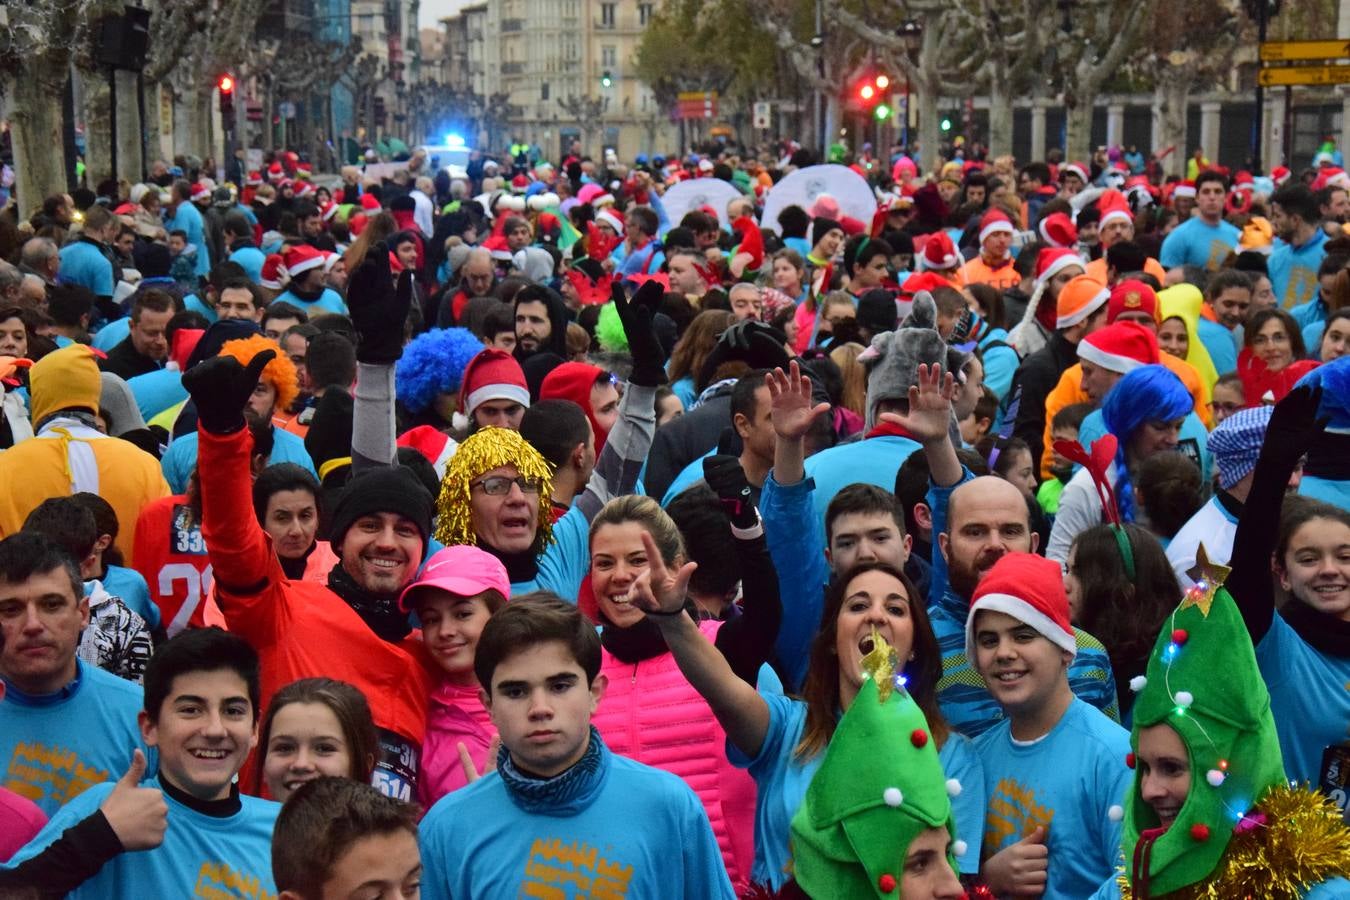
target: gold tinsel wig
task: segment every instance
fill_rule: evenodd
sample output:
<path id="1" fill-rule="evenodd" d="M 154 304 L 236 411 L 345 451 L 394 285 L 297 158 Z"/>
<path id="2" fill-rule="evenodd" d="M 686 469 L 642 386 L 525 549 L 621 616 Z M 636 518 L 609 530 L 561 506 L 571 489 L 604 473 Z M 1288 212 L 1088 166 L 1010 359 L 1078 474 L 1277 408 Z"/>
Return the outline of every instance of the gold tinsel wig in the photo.
<path id="1" fill-rule="evenodd" d="M 537 534 L 534 546 L 537 553 L 552 541 L 551 497 L 551 469 L 543 456 L 515 431 L 496 427 L 489 427 L 476 432 L 461 443 L 447 466 L 437 500 L 438 522 L 434 538 L 446 545 L 477 545 L 478 537 L 473 527 L 469 484 L 493 469 L 508 466 L 514 467 L 520 475 L 539 484 Z"/>

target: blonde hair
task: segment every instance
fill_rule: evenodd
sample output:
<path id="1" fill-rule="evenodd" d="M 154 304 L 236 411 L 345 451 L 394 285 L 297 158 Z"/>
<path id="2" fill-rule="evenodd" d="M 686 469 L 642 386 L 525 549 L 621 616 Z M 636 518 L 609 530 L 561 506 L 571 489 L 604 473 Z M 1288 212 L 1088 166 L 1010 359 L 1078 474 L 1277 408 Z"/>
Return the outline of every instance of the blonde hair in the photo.
<path id="1" fill-rule="evenodd" d="M 628 522 L 633 522 L 639 525 L 651 535 L 664 563 L 669 566 L 685 559 L 686 553 L 682 536 L 676 524 L 653 498 L 640 495 L 626 495 L 609 501 L 592 520 L 589 539 L 592 544 L 599 529 L 606 525 L 618 525 Z"/>
<path id="2" fill-rule="evenodd" d="M 828 356 L 840 369 L 843 383 L 840 404 L 861 416 L 866 415 L 866 398 L 867 376 L 864 365 L 856 360 L 865 348 L 856 342 L 850 342 L 833 349 Z"/>

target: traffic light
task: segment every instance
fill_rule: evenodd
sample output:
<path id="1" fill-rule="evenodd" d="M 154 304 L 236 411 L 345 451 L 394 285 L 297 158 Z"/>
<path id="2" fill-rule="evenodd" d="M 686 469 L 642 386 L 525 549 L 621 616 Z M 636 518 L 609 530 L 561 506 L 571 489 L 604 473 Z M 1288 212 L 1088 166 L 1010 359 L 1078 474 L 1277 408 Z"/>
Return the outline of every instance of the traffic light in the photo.
<path id="1" fill-rule="evenodd" d="M 603 88 L 609 88 L 612 86 L 613 82 L 612 76 L 610 70 L 603 70 L 600 81 Z"/>
<path id="2" fill-rule="evenodd" d="M 941 121 L 940 125 L 942 132 L 948 132 L 952 129 L 952 124 L 950 118 L 944 117 Z"/>
<path id="3" fill-rule="evenodd" d="M 225 73 L 218 78 L 219 104 L 221 116 L 226 118 L 233 115 L 234 107 L 234 97 L 235 81 L 229 73 Z"/>
<path id="4" fill-rule="evenodd" d="M 866 77 L 857 85 L 856 94 L 860 105 L 864 112 L 872 112 L 878 119 L 883 119 L 890 115 L 889 106 L 884 113 L 879 112 L 880 108 L 885 106 L 884 100 L 885 92 L 890 83 L 890 79 L 883 73 Z"/>
<path id="5" fill-rule="evenodd" d="M 879 103 L 875 109 L 873 114 L 877 120 L 881 121 L 889 118 L 892 112 L 888 104 L 884 103 Z"/>

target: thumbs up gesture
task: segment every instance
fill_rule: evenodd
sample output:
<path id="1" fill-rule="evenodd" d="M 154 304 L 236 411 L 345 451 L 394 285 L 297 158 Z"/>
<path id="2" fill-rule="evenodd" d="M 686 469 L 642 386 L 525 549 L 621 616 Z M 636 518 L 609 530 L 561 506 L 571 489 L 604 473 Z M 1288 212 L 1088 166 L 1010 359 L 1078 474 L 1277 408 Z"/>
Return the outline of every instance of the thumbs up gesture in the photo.
<path id="1" fill-rule="evenodd" d="M 124 851 L 153 849 L 162 843 L 167 826 L 167 805 L 160 790 L 139 786 L 147 767 L 145 756 L 140 749 L 134 749 L 132 760 L 127 770 L 101 805 L 100 809 L 122 845 Z"/>
<path id="2" fill-rule="evenodd" d="M 1038 825 L 1018 842 L 1007 847 L 989 858 L 982 867 L 981 873 L 990 889 L 998 896 L 1031 897 L 1040 897 L 1045 890 L 1048 874 L 1048 848 L 1045 843 L 1047 831 L 1043 825 Z"/>

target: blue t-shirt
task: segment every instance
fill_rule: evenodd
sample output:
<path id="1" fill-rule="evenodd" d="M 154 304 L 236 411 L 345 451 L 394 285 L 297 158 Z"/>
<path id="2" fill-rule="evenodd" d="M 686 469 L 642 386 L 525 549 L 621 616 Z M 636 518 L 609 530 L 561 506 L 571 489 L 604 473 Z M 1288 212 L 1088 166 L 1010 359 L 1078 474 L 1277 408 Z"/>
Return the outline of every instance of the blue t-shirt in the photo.
<path id="1" fill-rule="evenodd" d="M 1212 226 L 1196 215 L 1175 228 L 1164 240 L 1159 253 L 1159 262 L 1168 269 L 1184 265 L 1194 265 L 1213 271 L 1218 270 L 1231 251 L 1237 247 L 1241 232 L 1236 227 L 1221 219 L 1219 223 Z"/>
<path id="2" fill-rule="evenodd" d="M 161 620 L 160 608 L 151 599 L 146 579 L 137 570 L 120 566 L 108 565 L 102 583 L 108 593 L 123 600 L 127 607 L 141 616 L 152 630 L 159 627 Z"/>
<path id="3" fill-rule="evenodd" d="M 680 400 L 685 411 L 690 410 L 697 398 L 693 376 L 685 375 L 670 385 L 672 391 Z"/>
<path id="4" fill-rule="evenodd" d="M 243 267 L 250 280 L 256 284 L 261 282 L 262 269 L 266 256 L 261 250 L 251 244 L 233 251 L 229 256 L 229 260 L 237 263 Z"/>
<path id="5" fill-rule="evenodd" d="M 105 353 L 109 352 L 129 336 L 130 328 L 130 317 L 123 317 L 107 323 L 94 334 L 91 341 L 92 347 Z"/>
<path id="6" fill-rule="evenodd" d="M 531 803 L 528 810 L 508 791 L 502 777 L 494 772 L 438 801 L 419 825 L 419 841 L 423 866 L 421 896 L 426 900 L 523 897 L 735 898 L 707 816 L 695 793 L 676 776 L 615 755 L 602 745 L 598 771 L 575 785 L 573 793 Z"/>
<path id="7" fill-rule="evenodd" d="M 61 283 L 79 285 L 91 291 L 95 296 L 113 297 L 116 280 L 111 262 L 98 248 L 88 241 L 77 239 L 59 250 L 60 264 L 57 277 Z"/>
<path id="8" fill-rule="evenodd" d="M 1202 317 L 1198 321 L 1197 331 L 1201 342 L 1209 354 L 1216 371 L 1220 376 L 1237 370 L 1238 348 L 1233 332 L 1221 324 Z"/>
<path id="9" fill-rule="evenodd" d="M 758 755 L 751 760 L 727 740 L 727 757 L 734 765 L 747 769 L 756 782 L 755 855 L 751 881 L 778 890 L 789 878 L 791 820 L 803 802 L 811 781 L 824 759 L 823 753 L 803 762 L 794 752 L 804 730 L 807 708 L 804 701 L 760 691 L 769 708 L 768 729 Z M 952 801 L 958 839 L 967 842 L 966 853 L 957 858 L 959 871 L 969 875 L 979 872 L 986 788 L 982 765 L 970 740 L 952 732 L 938 754 L 945 776 L 960 781 L 961 791 Z"/>
<path id="10" fill-rule="evenodd" d="M 1304 474 L 1300 483 L 1298 493 L 1330 504 L 1344 510 L 1350 510 L 1350 481 L 1342 479 L 1333 479 Z"/>
<path id="11" fill-rule="evenodd" d="M 1350 719 L 1350 659 L 1326 654 L 1307 643 L 1276 611 L 1269 630 L 1256 646 L 1257 662 L 1270 694 L 1272 711 L 1288 778 L 1318 786 L 1323 753 L 1327 747 L 1343 744 L 1346 739 L 1346 726 Z"/>
<path id="12" fill-rule="evenodd" d="M 311 317 L 326 312 L 348 315 L 348 308 L 340 295 L 330 288 L 325 288 L 319 299 L 314 301 L 303 300 L 289 290 L 284 291 L 275 298 L 274 302 L 286 302 L 304 311 Z"/>
<path id="13" fill-rule="evenodd" d="M 93 786 L 120 778 L 130 764 L 133 749 L 142 748 L 152 771 L 158 758 L 142 740 L 136 718 L 143 705 L 142 687 L 78 660 L 76 679 L 55 694 L 39 696 L 25 695 L 7 681 L 5 697 L 0 702 L 0 767 L 4 787 L 34 802 L 49 816 Z"/>
<path id="14" fill-rule="evenodd" d="M 990 856 L 1019 841 L 1039 825 L 1046 826 L 1049 861 L 1045 900 L 1079 900 L 1089 896 L 1117 871 L 1123 820 L 1111 807 L 1121 807 L 1131 787 L 1132 773 L 1125 761 L 1130 749 L 1129 732 L 1089 705 L 1075 698 L 1057 724 L 1044 736 L 1030 743 L 1013 740 L 1010 721 L 1004 721 L 975 740 L 975 748 L 984 765 L 987 805 L 984 839 L 985 855 Z"/>
<path id="15" fill-rule="evenodd" d="M 196 248 L 196 258 L 195 274 L 200 277 L 208 277 L 212 264 L 209 247 L 205 243 L 203 218 L 201 214 L 191 202 L 185 201 L 179 204 L 173 216 L 166 224 L 166 231 L 183 230 L 186 234 L 188 244 Z"/>
<path id="16" fill-rule="evenodd" d="M 218 314 L 216 310 L 207 304 L 195 293 L 189 293 L 184 296 L 184 307 L 186 311 L 191 311 L 199 313 L 206 319 L 208 323 L 213 324 L 218 320 Z"/>
<path id="17" fill-rule="evenodd" d="M 1017 352 L 1008 343 L 1008 334 L 1003 328 L 994 328 L 978 342 L 978 348 L 981 352 L 984 368 L 984 384 L 1000 399 L 1006 396 L 1011 387 L 1012 381 L 1020 362 Z"/>
<path id="18" fill-rule="evenodd" d="M 192 470 L 196 467 L 198 455 L 198 434 L 194 431 L 174 439 L 160 462 L 166 480 L 175 494 L 185 494 Z M 298 464 L 318 477 L 310 455 L 305 448 L 303 438 L 274 426 L 272 430 L 274 441 L 273 448 L 268 460 L 268 464 L 287 462 Z"/>
<path id="19" fill-rule="evenodd" d="M 162 845 L 150 850 L 120 853 L 68 896 L 98 900 L 207 897 L 222 900 L 271 900 L 276 893 L 271 864 L 271 837 L 281 804 L 241 794 L 242 809 L 230 817 L 211 817 L 187 807 L 165 792 L 168 825 Z M 15 854 L 8 864 L 15 865 L 38 854 L 61 836 L 62 832 L 92 814 L 116 786 L 112 781 L 95 786 L 61 809 L 31 842 Z M 161 788 L 158 778 L 141 783 L 144 787 Z"/>
<path id="20" fill-rule="evenodd" d="M 810 456 L 805 461 L 805 475 L 814 480 L 816 488 L 813 498 L 817 514 L 823 523 L 828 504 L 842 488 L 854 483 L 869 483 L 893 492 L 897 471 L 910 454 L 920 449 L 920 445 L 912 439 L 896 435 L 882 435 L 850 443 L 837 445 Z"/>
<path id="21" fill-rule="evenodd" d="M 1278 305 L 1286 310 L 1311 301 L 1318 295 L 1319 287 L 1317 272 L 1326 253 L 1325 246 L 1328 237 L 1324 230 L 1319 227 L 1305 244 L 1295 247 L 1279 239 L 1275 240 L 1275 248 L 1268 258 L 1267 270 Z"/>
<path id="22" fill-rule="evenodd" d="M 510 584 L 512 597 L 538 590 L 550 591 L 571 602 L 576 603 L 582 582 L 589 571 L 589 523 L 581 510 L 573 505 L 552 527 L 553 541 L 538 558 L 538 570 L 535 579 Z"/>
<path id="23" fill-rule="evenodd" d="M 1311 325 L 1325 322 L 1328 314 L 1327 304 L 1321 299 L 1319 290 L 1319 296 L 1288 311 L 1300 328 L 1305 329 Z M 1309 350 L 1315 349 L 1315 344 L 1309 344 L 1305 344 Z"/>
<path id="24" fill-rule="evenodd" d="M 189 395 L 181 380 L 181 372 L 166 368 L 134 376 L 127 380 L 143 419 L 149 421 L 162 412 L 187 400 Z"/>

